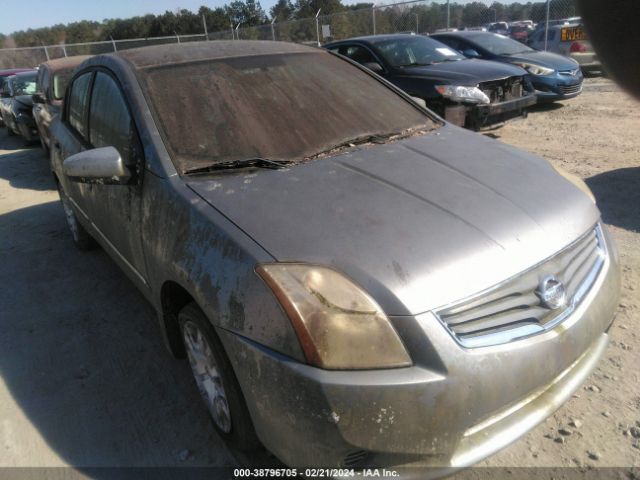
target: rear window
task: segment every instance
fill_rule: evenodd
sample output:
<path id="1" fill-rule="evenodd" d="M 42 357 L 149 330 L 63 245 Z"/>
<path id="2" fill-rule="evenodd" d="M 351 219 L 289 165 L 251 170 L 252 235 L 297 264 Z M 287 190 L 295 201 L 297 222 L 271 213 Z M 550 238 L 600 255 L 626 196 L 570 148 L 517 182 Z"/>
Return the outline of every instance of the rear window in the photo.
<path id="1" fill-rule="evenodd" d="M 534 51 L 530 48 L 517 41 L 498 34 L 486 33 L 479 33 L 477 34 L 469 35 L 469 40 L 495 55 L 509 55 L 525 53 Z"/>
<path id="2" fill-rule="evenodd" d="M 37 74 L 35 71 L 34 73 L 17 75 L 11 79 L 12 84 L 13 94 L 14 96 L 33 95 L 36 91 L 36 78 Z"/>
<path id="3" fill-rule="evenodd" d="M 327 53 L 312 53 L 250 56 L 147 68 L 139 72 L 150 104 L 174 161 L 179 172 L 212 164 L 257 157 L 295 161 L 317 154 L 347 140 L 363 135 L 388 133 L 421 127 L 433 127 L 435 122 L 386 86 L 347 62 Z"/>

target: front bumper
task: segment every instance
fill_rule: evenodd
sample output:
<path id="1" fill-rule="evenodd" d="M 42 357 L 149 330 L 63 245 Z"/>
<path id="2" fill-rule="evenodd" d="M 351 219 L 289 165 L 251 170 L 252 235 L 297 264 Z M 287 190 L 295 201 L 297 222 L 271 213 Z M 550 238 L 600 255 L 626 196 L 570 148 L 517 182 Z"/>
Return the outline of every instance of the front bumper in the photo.
<path id="1" fill-rule="evenodd" d="M 609 254 L 597 281 L 573 314 L 547 333 L 499 346 L 465 349 L 458 345 L 431 313 L 391 319 L 414 360 L 413 367 L 375 371 L 328 371 L 304 365 L 227 331 L 218 330 L 244 393 L 259 438 L 280 460 L 291 466 L 352 467 L 413 465 L 436 470 L 411 470 L 418 477 L 443 475 L 448 470 L 473 464 L 511 443 L 541 422 L 563 404 L 588 376 L 602 355 L 608 341 L 607 333 L 619 299 L 620 279 L 617 259 L 609 247 Z"/>
<path id="2" fill-rule="evenodd" d="M 532 82 L 537 97 L 539 102 L 543 102 L 559 100 L 565 100 L 573 98 L 579 95 L 582 91 L 583 82 L 584 78 L 579 69 L 577 75 L 558 74 L 547 77 L 535 77 Z"/>
<path id="3" fill-rule="evenodd" d="M 526 108 L 536 104 L 537 100 L 536 95 L 530 94 L 523 97 L 498 103 L 479 105 L 468 107 L 466 116 L 465 127 L 475 130 L 480 130 L 494 127 L 507 121 L 519 117 L 526 117 L 527 113 Z"/>

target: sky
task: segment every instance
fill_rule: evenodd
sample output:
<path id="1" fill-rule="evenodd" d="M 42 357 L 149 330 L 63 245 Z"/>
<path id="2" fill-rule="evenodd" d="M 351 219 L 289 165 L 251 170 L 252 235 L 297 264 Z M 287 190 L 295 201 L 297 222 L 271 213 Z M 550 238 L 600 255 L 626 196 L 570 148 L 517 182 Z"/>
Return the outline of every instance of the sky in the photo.
<path id="1" fill-rule="evenodd" d="M 202 4 L 212 8 L 221 6 L 229 2 L 224 0 L 83 0 L 29 0 L 26 4 L 16 0 L 2 1 L 2 11 L 0 15 L 0 33 L 7 34 L 20 30 L 50 26 L 60 23 L 67 23 L 83 20 L 101 21 L 107 18 L 124 18 L 151 13 L 155 14 L 162 13 L 168 10 L 186 9 L 196 12 Z M 263 9 L 268 12 L 277 0 L 259 0 Z"/>

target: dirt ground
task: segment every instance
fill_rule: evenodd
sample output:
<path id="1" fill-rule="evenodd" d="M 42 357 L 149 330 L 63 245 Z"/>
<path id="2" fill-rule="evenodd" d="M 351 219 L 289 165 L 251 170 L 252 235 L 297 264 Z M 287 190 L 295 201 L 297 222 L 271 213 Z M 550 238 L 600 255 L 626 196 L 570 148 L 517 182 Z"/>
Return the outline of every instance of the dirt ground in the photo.
<path id="1" fill-rule="evenodd" d="M 101 249 L 83 254 L 73 248 L 45 158 L 38 148 L 25 148 L 20 139 L 7 137 L 4 128 L 0 136 L 0 411 L 0 467 L 75 466 L 80 473 L 90 466 L 202 466 L 233 465 L 238 460 L 213 432 L 185 362 L 176 362 L 164 351 L 152 309 Z M 623 268 L 623 295 L 606 356 L 584 386 L 557 413 L 520 440 L 480 465 L 505 467 L 622 467 L 625 479 L 631 466 L 640 467 L 640 324 L 640 106 L 605 78 L 588 79 L 583 95 L 571 101 L 535 109 L 526 120 L 512 123 L 492 134 L 502 141 L 529 150 L 585 179 L 597 198 L 604 218 L 619 246 Z"/>

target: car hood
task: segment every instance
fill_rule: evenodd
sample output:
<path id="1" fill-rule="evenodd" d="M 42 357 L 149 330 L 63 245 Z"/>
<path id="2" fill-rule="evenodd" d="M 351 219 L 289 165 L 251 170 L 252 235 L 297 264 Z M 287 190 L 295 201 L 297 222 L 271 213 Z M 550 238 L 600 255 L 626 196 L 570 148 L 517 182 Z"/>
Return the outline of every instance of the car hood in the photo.
<path id="1" fill-rule="evenodd" d="M 579 68 L 579 64 L 574 60 L 555 53 L 549 52 L 536 51 L 513 55 L 500 57 L 509 62 L 514 62 L 518 61 L 534 63 L 546 67 L 561 71 L 570 70 L 574 70 Z"/>
<path id="2" fill-rule="evenodd" d="M 445 62 L 432 65 L 416 67 L 410 67 L 402 69 L 402 76 L 423 77 L 436 80 L 444 80 L 449 84 L 455 83 L 467 86 L 473 86 L 481 82 L 497 80 L 514 76 L 526 76 L 527 72 L 516 66 L 498 62 L 484 60 L 470 59 L 451 62 Z"/>
<path id="3" fill-rule="evenodd" d="M 279 262 L 306 262 L 331 266 L 346 274 L 371 294 L 389 315 L 418 314 L 461 299 L 497 284 L 551 256 L 583 234 L 598 221 L 599 212 L 588 196 L 556 173 L 545 160 L 483 136 L 450 125 L 426 135 L 388 144 L 368 147 L 282 170 L 259 170 L 188 180 L 188 186 L 250 236 Z"/>

